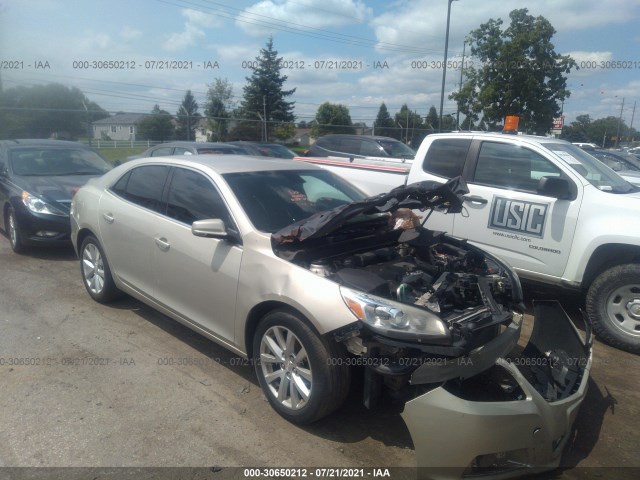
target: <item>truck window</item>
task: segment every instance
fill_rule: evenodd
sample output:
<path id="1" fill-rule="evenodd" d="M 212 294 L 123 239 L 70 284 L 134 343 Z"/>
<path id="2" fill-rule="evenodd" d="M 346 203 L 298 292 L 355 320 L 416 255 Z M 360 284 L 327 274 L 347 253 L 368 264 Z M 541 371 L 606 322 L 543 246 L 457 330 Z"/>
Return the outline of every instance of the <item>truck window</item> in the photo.
<path id="1" fill-rule="evenodd" d="M 453 178 L 462 175 L 463 170 L 469 148 L 471 144 L 471 139 L 435 139 L 429 147 L 423 163 L 423 171 L 446 178 Z"/>
<path id="2" fill-rule="evenodd" d="M 558 168 L 546 159 L 533 151 L 516 145 L 493 142 L 483 142 L 481 147 L 476 166 L 473 183 L 494 187 L 525 191 L 531 193 L 537 193 L 537 187 L 540 179 L 544 176 L 560 176 L 561 172 Z"/>

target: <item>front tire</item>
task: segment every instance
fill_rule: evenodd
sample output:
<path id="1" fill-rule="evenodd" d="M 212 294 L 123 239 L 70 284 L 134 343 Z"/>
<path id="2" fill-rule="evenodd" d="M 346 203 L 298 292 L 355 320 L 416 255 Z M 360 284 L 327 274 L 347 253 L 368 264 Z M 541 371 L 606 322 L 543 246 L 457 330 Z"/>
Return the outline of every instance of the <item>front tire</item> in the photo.
<path id="1" fill-rule="evenodd" d="M 102 303 L 106 303 L 111 301 L 118 297 L 121 293 L 116 286 L 113 280 L 108 262 L 105 256 L 102 248 L 96 238 L 92 236 L 87 236 L 82 243 L 80 251 L 80 268 L 84 286 L 91 297 L 96 301 Z"/>
<path id="2" fill-rule="evenodd" d="M 600 274 L 594 281 L 588 291 L 586 299 L 586 310 L 594 330 L 601 339 L 612 346 L 635 353 L 640 353 L 640 264 L 628 264 L 613 267 Z"/>
<path id="3" fill-rule="evenodd" d="M 18 254 L 24 253 L 27 249 L 23 241 L 18 225 L 16 216 L 14 211 L 12 207 L 9 207 L 7 211 L 6 230 L 10 243 L 10 245 L 13 251 Z"/>
<path id="4" fill-rule="evenodd" d="M 350 377 L 350 371 L 343 360 L 339 344 L 320 338 L 297 314 L 284 310 L 276 310 L 266 315 L 260 322 L 254 336 L 253 351 L 256 359 L 255 366 L 257 377 L 265 395 L 273 408 L 286 419 L 297 424 L 309 424 L 328 415 L 341 406 L 348 392 Z"/>

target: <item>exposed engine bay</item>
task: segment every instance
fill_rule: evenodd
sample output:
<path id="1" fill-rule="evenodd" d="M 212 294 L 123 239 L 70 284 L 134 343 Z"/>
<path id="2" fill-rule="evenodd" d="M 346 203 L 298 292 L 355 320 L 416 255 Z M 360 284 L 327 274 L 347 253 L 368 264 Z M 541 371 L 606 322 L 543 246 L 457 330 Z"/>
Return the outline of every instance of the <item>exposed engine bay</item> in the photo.
<path id="1" fill-rule="evenodd" d="M 469 310 L 480 306 L 486 312 L 493 306 L 485 295 L 489 293 L 499 303 L 509 304 L 510 286 L 496 267 L 493 271 L 488 267 L 482 254 L 472 250 L 465 250 L 450 243 L 441 242 L 420 250 L 407 244 L 382 248 L 337 258 L 323 259 L 311 263 L 309 267 L 314 273 L 327 277 L 342 285 L 403 303 L 410 304 L 425 308 L 454 323 L 468 317 Z"/>
<path id="2" fill-rule="evenodd" d="M 526 348 L 518 352 L 524 309 L 521 284 L 515 272 L 499 259 L 467 242 L 423 227 L 424 221 L 414 211 L 440 209 L 459 214 L 466 187 L 459 179 L 442 186 L 416 184 L 315 216 L 287 227 L 271 237 L 277 255 L 339 285 L 343 300 L 357 321 L 331 333 L 332 340 L 342 343 L 355 361 L 350 364 L 364 366 L 364 403 L 369 407 L 375 405 L 384 389 L 401 404 L 440 386 L 460 397 L 484 401 L 520 401 L 526 396 L 517 379 L 496 363 L 507 358 L 517 358 L 522 371 L 537 391 L 549 402 L 571 395 L 581 382 L 581 369 L 567 360 L 566 340 L 535 333 Z M 558 306 L 539 324 L 563 323 L 571 324 Z M 581 341 L 575 340 L 570 352 L 582 360 L 589 358 Z M 575 337 L 574 327 L 569 327 L 564 337 Z M 534 332 L 540 331 L 536 322 Z"/>

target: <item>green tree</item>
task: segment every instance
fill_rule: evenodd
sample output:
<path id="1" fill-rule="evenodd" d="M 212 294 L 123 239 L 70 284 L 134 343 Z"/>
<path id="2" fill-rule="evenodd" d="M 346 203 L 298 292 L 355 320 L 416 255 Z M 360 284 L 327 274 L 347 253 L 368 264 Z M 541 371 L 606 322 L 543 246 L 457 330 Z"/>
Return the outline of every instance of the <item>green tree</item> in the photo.
<path id="1" fill-rule="evenodd" d="M 420 116 L 415 112 L 409 109 L 408 104 L 403 104 L 400 110 L 395 115 L 395 124 L 400 128 L 400 136 L 398 138 L 409 145 L 414 145 L 419 144 L 422 140 L 429 132 Z"/>
<path id="2" fill-rule="evenodd" d="M 315 138 L 328 134 L 336 134 L 341 133 L 352 134 L 356 132 L 347 106 L 339 104 L 333 104 L 329 102 L 324 102 L 318 109 L 311 130 L 311 136 Z"/>
<path id="3" fill-rule="evenodd" d="M 374 122 L 374 130 L 376 135 L 391 137 L 399 139 L 401 134 L 401 130 L 397 128 L 394 121 L 389 113 L 385 103 L 383 102 L 380 107 L 375 121 Z"/>
<path id="4" fill-rule="evenodd" d="M 435 106 L 432 105 L 429 110 L 425 120 L 425 127 L 433 132 L 438 131 L 439 129 L 439 116 Z"/>
<path id="5" fill-rule="evenodd" d="M 90 126 L 91 122 L 109 116 L 107 112 L 95 103 L 87 99 L 83 93 L 75 87 L 71 88 L 60 84 L 49 84 L 30 87 L 20 86 L 8 89 L 1 94 L 1 102 L 3 117 L 0 123 L 0 138 L 46 138 L 53 137 L 63 139 L 74 139 L 87 135 L 91 130 Z"/>
<path id="6" fill-rule="evenodd" d="M 224 141 L 228 139 L 229 120 L 232 110 L 233 86 L 227 79 L 216 78 L 213 83 L 208 85 L 207 98 L 205 109 L 205 114 L 208 119 L 210 128 L 212 132 L 210 136 L 210 141 Z"/>
<path id="7" fill-rule="evenodd" d="M 160 109 L 159 105 L 156 104 L 151 113 L 141 121 L 138 127 L 138 132 L 142 139 L 157 141 L 168 141 L 174 138 L 174 127 L 171 114 L 169 112 Z"/>
<path id="8" fill-rule="evenodd" d="M 251 76 L 246 78 L 247 82 L 244 88 L 244 95 L 240 110 L 245 125 L 240 127 L 246 131 L 253 131 L 253 140 L 261 139 L 267 141 L 272 135 L 275 127 L 283 123 L 292 123 L 295 118 L 293 113 L 294 103 L 285 100 L 295 92 L 295 88 L 290 90 L 282 89 L 288 77 L 281 73 L 282 65 L 282 57 L 278 57 L 278 53 L 273 47 L 273 38 L 269 37 L 265 48 L 261 49 L 259 55 L 256 59 L 257 64 Z"/>
<path id="9" fill-rule="evenodd" d="M 201 117 L 200 113 L 198 113 L 198 104 L 191 92 L 192 91 L 188 89 L 177 112 L 177 126 L 175 134 L 175 138 L 178 140 L 184 140 L 191 141 L 195 139 L 195 129 L 197 124 Z"/>
<path id="10" fill-rule="evenodd" d="M 591 124 L 591 117 L 587 114 L 576 116 L 576 120 L 567 125 L 564 126 L 561 136 L 561 138 L 571 142 L 590 142 L 589 131 Z"/>
<path id="11" fill-rule="evenodd" d="M 501 123 L 506 115 L 520 115 L 520 129 L 543 134 L 551 128 L 553 120 L 560 112 L 560 103 L 571 95 L 566 86 L 567 74 L 577 65 L 571 57 L 558 54 L 551 40 L 556 31 L 547 19 L 541 16 L 535 17 L 529 15 L 527 9 L 516 9 L 509 14 L 511 22 L 507 29 L 502 29 L 503 21 L 491 19 L 469 34 L 471 53 L 482 64 L 475 70 L 467 70 L 467 80 L 463 88 L 452 95 L 461 109 L 476 114 L 481 113 L 490 127 Z"/>

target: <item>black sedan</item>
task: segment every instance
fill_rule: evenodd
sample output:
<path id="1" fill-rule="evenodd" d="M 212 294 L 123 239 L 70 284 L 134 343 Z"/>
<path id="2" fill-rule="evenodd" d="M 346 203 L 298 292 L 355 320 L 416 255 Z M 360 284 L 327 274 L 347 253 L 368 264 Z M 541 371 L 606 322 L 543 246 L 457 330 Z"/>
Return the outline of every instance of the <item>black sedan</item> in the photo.
<path id="1" fill-rule="evenodd" d="M 0 142 L 0 223 L 7 235 L 14 253 L 24 252 L 28 246 L 70 244 L 70 226 L 69 213 L 71 200 L 76 191 L 92 177 L 100 176 L 111 169 L 111 165 L 91 149 L 79 143 L 54 140 L 9 140 Z"/>

